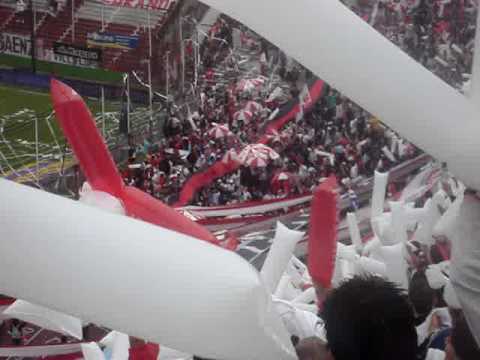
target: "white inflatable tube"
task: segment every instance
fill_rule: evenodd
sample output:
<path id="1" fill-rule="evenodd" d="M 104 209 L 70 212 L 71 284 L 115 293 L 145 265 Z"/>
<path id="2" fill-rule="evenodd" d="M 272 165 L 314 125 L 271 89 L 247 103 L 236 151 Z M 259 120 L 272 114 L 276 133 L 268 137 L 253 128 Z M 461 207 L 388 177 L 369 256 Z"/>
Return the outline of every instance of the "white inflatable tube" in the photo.
<path id="1" fill-rule="evenodd" d="M 452 234 L 455 223 L 460 213 L 461 207 L 464 200 L 464 193 L 459 193 L 454 201 L 436 223 L 433 229 L 433 235 L 437 236 L 439 235 L 443 235 L 448 237 Z"/>
<path id="2" fill-rule="evenodd" d="M 128 360 L 129 358 L 130 341 L 128 335 L 116 331 L 112 331 L 99 341 L 101 344 L 106 347 L 106 351 L 108 351 L 111 355 L 110 360 Z"/>
<path id="3" fill-rule="evenodd" d="M 355 213 L 349 213 L 351 212 L 347 213 L 347 221 L 350 237 L 353 245 L 354 245 L 356 249 L 361 249 L 363 245 L 361 237 L 357 219 Z"/>
<path id="4" fill-rule="evenodd" d="M 97 343 L 91 342 L 90 343 L 82 344 L 82 353 L 84 360 L 105 360 L 105 355 L 100 347 Z"/>
<path id="5" fill-rule="evenodd" d="M 394 244 L 397 243 L 405 243 L 408 239 L 407 234 L 406 217 L 404 204 L 401 202 L 390 202 L 390 206 L 392 217 L 391 228 L 392 226 Z"/>
<path id="6" fill-rule="evenodd" d="M 87 343 L 81 344 L 82 355 L 83 355 L 84 360 L 105 360 L 105 356 L 103 352 L 100 348 L 97 343 L 93 342 L 89 342 L 91 343 Z"/>
<path id="7" fill-rule="evenodd" d="M 476 170 L 480 167 L 480 158 L 478 151 L 480 140 L 478 136 L 480 126 L 477 109 L 463 96 L 418 63 L 361 19 L 338 0 L 296 0 L 294 12 L 290 0 L 201 0 L 205 3 L 237 19 L 276 45 L 356 103 L 376 116 L 404 137 L 438 159 L 447 163 L 450 170 L 469 186 L 480 190 L 480 178 Z M 456 120 L 456 127 L 452 130 L 452 119 Z"/>
<path id="8" fill-rule="evenodd" d="M 408 278 L 407 276 L 408 264 L 406 260 L 406 252 L 404 243 L 399 243 L 392 246 L 385 246 L 381 247 L 381 255 L 383 258 L 386 265 L 386 274 L 390 281 L 397 283 L 397 285 L 404 289 L 408 289 Z"/>
<path id="9" fill-rule="evenodd" d="M 23 299 L 144 339 L 207 358 L 232 359 L 296 359 L 287 333 L 272 306 L 271 298 L 258 273 L 251 265 L 236 254 L 176 232 L 124 217 L 112 214 L 57 196 L 0 179 L 0 274 L 0 288 L 4 294 Z"/>
<path id="10" fill-rule="evenodd" d="M 362 256 L 356 262 L 356 274 L 371 274 L 378 275 L 382 277 L 386 277 L 387 275 L 386 264 L 384 263 L 368 257 Z"/>
<path id="11" fill-rule="evenodd" d="M 23 300 L 17 300 L 2 313 L 4 315 L 37 325 L 37 326 L 67 335 L 75 338 L 79 340 L 83 340 L 82 323 L 80 319 L 40 306 L 32 304 Z"/>
<path id="12" fill-rule="evenodd" d="M 261 275 L 268 289 L 273 293 L 277 287 L 283 274 L 286 269 L 289 262 L 292 257 L 296 245 L 303 237 L 304 233 L 288 229 L 286 226 L 278 222 L 277 224 L 276 233 L 271 247 L 261 270 Z"/>
<path id="13" fill-rule="evenodd" d="M 388 173 L 382 173 L 375 171 L 374 180 L 374 186 L 372 195 L 371 210 L 371 220 L 383 214 L 384 210 L 384 206 L 386 191 L 388 180 Z"/>
<path id="14" fill-rule="evenodd" d="M 440 219 L 441 215 L 438 208 L 438 198 L 436 194 L 432 200 L 429 199 L 424 206 L 426 210 L 425 218 L 423 220 L 414 235 L 414 239 L 421 243 L 430 246 L 436 241 L 433 237 L 434 228 L 437 223 Z"/>

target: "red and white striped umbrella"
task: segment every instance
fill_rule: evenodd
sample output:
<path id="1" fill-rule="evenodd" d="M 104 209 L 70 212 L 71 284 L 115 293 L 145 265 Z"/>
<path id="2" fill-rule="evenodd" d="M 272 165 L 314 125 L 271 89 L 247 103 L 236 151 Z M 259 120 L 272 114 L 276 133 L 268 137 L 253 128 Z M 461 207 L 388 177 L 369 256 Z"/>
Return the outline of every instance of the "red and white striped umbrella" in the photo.
<path id="1" fill-rule="evenodd" d="M 217 139 L 232 136 L 233 134 L 229 129 L 227 125 L 213 123 L 213 127 L 207 132 L 208 136 Z"/>
<path id="2" fill-rule="evenodd" d="M 253 101 L 248 101 L 244 109 L 254 114 L 258 114 L 259 113 L 263 110 L 263 106 L 257 102 Z"/>
<path id="3" fill-rule="evenodd" d="M 255 90 L 257 88 L 261 87 L 265 82 L 265 78 L 261 77 L 257 77 L 259 78 L 249 79 L 244 79 L 240 80 L 237 84 L 237 90 L 243 92 Z"/>
<path id="4" fill-rule="evenodd" d="M 265 145 L 261 144 L 252 144 L 247 146 L 239 153 L 239 160 L 243 165 L 253 167 L 263 167 L 267 166 L 268 162 L 280 158 L 279 154 L 271 148 Z"/>
<path id="5" fill-rule="evenodd" d="M 227 164 L 233 161 L 238 162 L 239 162 L 239 158 L 238 153 L 233 149 L 229 149 L 224 155 L 221 161 Z"/>
<path id="6" fill-rule="evenodd" d="M 270 143 L 273 144 L 277 143 L 286 144 L 290 143 L 291 135 L 292 137 L 291 132 L 287 130 L 280 132 L 274 129 L 269 129 L 267 132 L 267 139 L 268 137 Z"/>
<path id="7" fill-rule="evenodd" d="M 236 112 L 234 114 L 233 118 L 235 123 L 237 123 L 239 121 L 243 121 L 244 123 L 248 123 L 252 120 L 253 116 L 253 113 L 247 110 L 243 109 Z"/>

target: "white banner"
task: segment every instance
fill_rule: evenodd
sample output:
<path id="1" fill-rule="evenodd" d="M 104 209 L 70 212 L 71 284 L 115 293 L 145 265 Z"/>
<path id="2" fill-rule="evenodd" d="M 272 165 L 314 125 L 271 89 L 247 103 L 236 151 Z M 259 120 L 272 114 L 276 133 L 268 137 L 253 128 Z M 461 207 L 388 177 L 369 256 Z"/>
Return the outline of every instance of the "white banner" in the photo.
<path id="1" fill-rule="evenodd" d="M 88 68 L 98 68 L 98 63 L 94 61 L 89 60 L 65 55 L 55 54 L 53 50 L 49 49 L 44 51 L 44 55 L 43 60 L 47 61 L 74 66 Z"/>
<path id="2" fill-rule="evenodd" d="M 16 34 L 4 33 L 0 33 L 0 53 L 5 54 L 18 56 L 25 57 L 31 57 L 31 44 L 30 37 Z"/>

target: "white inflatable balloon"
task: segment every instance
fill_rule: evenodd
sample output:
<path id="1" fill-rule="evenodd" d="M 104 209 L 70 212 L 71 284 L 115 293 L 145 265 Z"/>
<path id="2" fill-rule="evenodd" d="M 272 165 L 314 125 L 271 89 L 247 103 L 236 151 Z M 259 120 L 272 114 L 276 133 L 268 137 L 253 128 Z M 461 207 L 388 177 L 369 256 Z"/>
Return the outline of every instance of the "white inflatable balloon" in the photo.
<path id="1" fill-rule="evenodd" d="M 479 271 L 480 257 L 480 243 L 479 239 L 480 221 L 480 201 L 477 196 L 467 195 L 464 199 L 460 212 L 450 237 L 452 244 L 452 255 L 451 262 L 450 279 L 462 309 L 465 315 L 471 331 L 480 347 L 480 279 L 478 275 Z"/>
<path id="2" fill-rule="evenodd" d="M 388 180 L 389 173 L 381 173 L 375 170 L 374 181 L 374 186 L 372 195 L 371 210 L 371 220 L 383 214 L 384 210 L 384 205 Z"/>
<path id="3" fill-rule="evenodd" d="M 5 310 L 4 310 L 3 314 L 38 326 L 47 329 L 73 337 L 79 340 L 83 340 L 82 323 L 80 319 L 40 306 L 32 304 L 23 300 L 16 300 L 16 301 Z"/>
<path id="4" fill-rule="evenodd" d="M 353 101 L 376 116 L 400 134 L 436 158 L 447 163 L 450 170 L 470 187 L 480 189 L 480 178 L 477 171 L 480 167 L 480 157 L 478 151 L 480 145 L 478 111 L 466 98 L 422 66 L 361 19 L 338 0 L 296 0 L 294 12 L 291 1 L 283 0 L 201 0 L 207 4 L 235 18 L 286 52 Z M 452 130 L 452 119 L 456 120 L 456 127 Z"/>
<path id="5" fill-rule="evenodd" d="M 277 287 L 282 276 L 288 265 L 294 251 L 296 244 L 303 238 L 304 233 L 288 229 L 286 226 L 278 222 L 277 224 L 276 233 L 273 242 L 266 259 L 263 265 L 260 273 L 268 289 L 273 293 Z"/>
<path id="6" fill-rule="evenodd" d="M 352 243 L 355 247 L 356 249 L 360 251 L 362 249 L 363 245 L 361 237 L 357 219 L 355 213 L 349 213 L 351 212 L 347 213 L 347 222 L 350 236 Z"/>
<path id="7" fill-rule="evenodd" d="M 368 257 L 362 256 L 355 262 L 356 268 L 356 274 L 370 274 L 377 275 L 383 277 L 387 277 L 387 271 L 386 264 L 380 261 Z"/>
<path id="8" fill-rule="evenodd" d="M 104 212 L 67 199 L 0 179 L 0 218 L 2 222 L 0 229 L 0 288 L 4 294 L 23 299 L 141 338 L 204 357 L 230 360 L 259 359 L 292 359 L 296 357 L 287 333 L 273 307 L 270 295 L 256 270 L 237 254 L 173 231 L 132 219 Z"/>
<path id="9" fill-rule="evenodd" d="M 362 251 L 362 255 L 365 256 L 369 256 L 372 254 L 377 253 L 380 248 L 381 248 L 382 244 L 380 240 L 376 235 L 375 237 L 374 237 L 366 243 Z"/>
<path id="10" fill-rule="evenodd" d="M 404 289 L 408 289 L 408 278 L 407 276 L 408 264 L 406 260 L 406 252 L 404 243 L 399 243 L 392 246 L 381 246 L 381 254 L 384 260 L 386 267 L 387 276 L 390 281 L 394 282 L 398 285 Z"/>
<path id="11" fill-rule="evenodd" d="M 414 235 L 414 239 L 425 245 L 431 246 L 436 241 L 433 237 L 433 231 L 435 226 L 441 217 L 441 215 L 436 202 L 432 199 L 428 199 L 424 207 L 426 211 L 425 216 Z"/>
<path id="12" fill-rule="evenodd" d="M 436 223 L 433 229 L 433 235 L 441 235 L 449 237 L 451 234 L 456 221 L 460 213 L 461 207 L 464 200 L 464 193 L 459 193 L 456 198 L 446 211 Z"/>
<path id="13" fill-rule="evenodd" d="M 110 360 L 128 360 L 129 358 L 130 341 L 128 335 L 116 331 L 112 331 L 107 334 L 104 338 L 99 341 L 105 347 L 107 352 L 111 354 Z"/>
<path id="14" fill-rule="evenodd" d="M 391 216 L 392 221 L 391 226 L 393 234 L 393 244 L 406 242 L 408 240 L 407 235 L 407 229 L 405 209 L 405 205 L 401 202 L 390 202 Z"/>
<path id="15" fill-rule="evenodd" d="M 345 245 L 339 242 L 337 244 L 337 249 L 336 254 L 337 258 L 353 262 L 357 260 L 359 256 L 356 251 L 355 247 L 352 245 Z"/>

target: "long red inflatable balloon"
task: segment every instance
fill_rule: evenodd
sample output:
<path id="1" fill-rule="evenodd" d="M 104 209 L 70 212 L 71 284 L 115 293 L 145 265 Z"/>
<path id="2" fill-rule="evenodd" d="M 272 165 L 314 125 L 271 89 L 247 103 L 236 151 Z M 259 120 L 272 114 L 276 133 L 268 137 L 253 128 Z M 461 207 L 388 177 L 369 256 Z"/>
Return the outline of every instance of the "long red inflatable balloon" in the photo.
<path id="1" fill-rule="evenodd" d="M 115 164 L 103 140 L 98 131 L 94 120 L 88 108 L 81 97 L 70 87 L 59 81 L 51 79 L 51 94 L 56 115 L 64 134 L 76 156 L 89 183 L 93 189 L 109 193 L 114 196 L 118 197 L 123 189 L 123 182 Z"/>
<path id="2" fill-rule="evenodd" d="M 336 191 L 337 185 L 336 178 L 332 176 L 324 182 L 314 191 L 311 209 L 309 234 L 308 245 L 308 269 L 314 283 L 326 289 L 330 288 L 335 265 L 337 232 L 337 195 Z"/>
<path id="3" fill-rule="evenodd" d="M 163 203 L 142 191 L 133 187 L 126 187 L 120 196 L 128 216 L 134 217 L 138 217 L 147 222 L 163 227 L 203 240 L 213 243 L 218 244 L 218 241 L 213 234 L 209 232 L 206 228 L 194 222 Z"/>
<path id="4" fill-rule="evenodd" d="M 147 194 L 135 188 L 125 186 L 107 147 L 97 128 L 94 120 L 88 108 L 81 97 L 71 88 L 62 82 L 51 79 L 51 93 L 56 115 L 64 134 L 73 150 L 88 181 L 94 190 L 108 193 L 122 201 L 128 215 L 132 217 L 182 233 L 211 243 L 218 244 L 218 240 L 204 227 L 194 222 Z"/>

